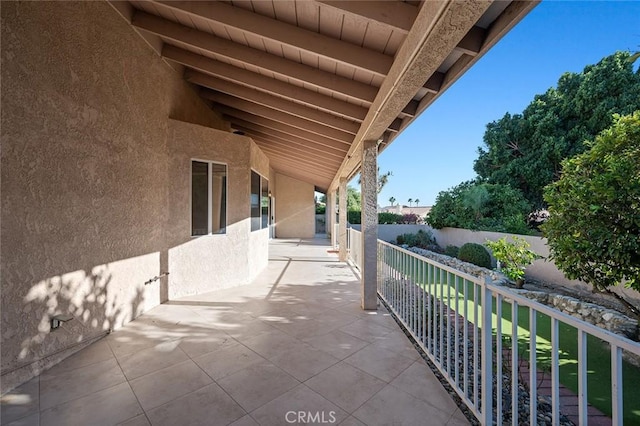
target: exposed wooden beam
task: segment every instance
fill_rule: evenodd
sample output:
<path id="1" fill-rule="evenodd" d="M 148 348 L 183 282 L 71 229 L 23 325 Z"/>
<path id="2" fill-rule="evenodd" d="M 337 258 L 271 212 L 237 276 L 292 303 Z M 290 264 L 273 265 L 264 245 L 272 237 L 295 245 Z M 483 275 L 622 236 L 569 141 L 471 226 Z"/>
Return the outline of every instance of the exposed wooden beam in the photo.
<path id="1" fill-rule="evenodd" d="M 346 142 L 353 138 L 353 134 L 340 130 L 332 128 L 322 124 L 285 113 L 277 110 L 240 99 L 226 96 L 222 104 L 233 108 L 239 110 L 285 124 L 328 138 L 334 139 L 342 142 Z M 208 99 L 222 98 L 220 94 L 213 94 L 212 96 L 210 91 L 203 91 L 202 96 Z"/>
<path id="2" fill-rule="evenodd" d="M 287 149 L 285 149 L 271 145 L 266 141 L 258 139 L 254 139 L 255 142 L 261 150 L 267 154 L 272 154 L 284 159 L 289 159 L 296 162 L 297 164 L 312 168 L 312 169 L 325 172 L 328 176 L 334 174 L 340 165 L 326 159 L 301 154 L 297 152 Z"/>
<path id="3" fill-rule="evenodd" d="M 221 80 L 213 76 L 189 69 L 185 73 L 185 78 L 190 82 L 216 90 L 231 94 L 233 88 L 238 86 L 235 82 L 243 84 L 239 87 L 251 87 L 250 91 L 255 92 L 254 88 L 271 96 L 276 95 L 290 101 L 294 99 L 307 105 L 320 108 L 325 112 L 333 115 L 337 115 L 359 121 L 363 120 L 368 110 L 362 107 L 296 86 L 255 73 L 184 51 L 189 56 L 199 57 L 213 65 L 212 69 L 217 71 L 216 75 L 226 79 Z M 178 61 L 185 65 L 192 66 L 189 60 L 184 62 Z M 168 45 L 168 50 L 175 50 Z"/>
<path id="4" fill-rule="evenodd" d="M 292 167 L 290 163 L 275 160 L 269 162 L 277 173 L 289 176 L 298 180 L 309 183 L 326 191 L 329 185 L 330 179 L 310 174 L 308 170 L 302 170 L 296 167 Z"/>
<path id="5" fill-rule="evenodd" d="M 333 74 L 256 49 L 251 48 L 216 36 L 209 33 L 204 32 L 137 10 L 132 19 L 132 23 L 135 27 L 157 35 L 166 40 L 170 40 L 198 48 L 219 56 L 248 64 L 283 77 L 292 79 L 315 87 L 334 91 L 357 101 L 372 102 L 379 90 L 375 87 Z"/>
<path id="6" fill-rule="evenodd" d="M 402 126 L 402 119 L 398 118 L 395 118 L 392 123 L 388 126 L 388 130 L 394 133 L 398 133 L 400 130 Z"/>
<path id="7" fill-rule="evenodd" d="M 280 97 L 265 91 L 256 90 L 250 87 L 238 84 L 192 70 L 186 70 L 185 79 L 190 82 L 201 86 L 264 105 L 286 112 L 326 124 L 334 127 L 347 129 L 357 127 L 354 122 L 344 118 L 341 114 L 335 114 L 330 106 L 340 107 L 347 106 L 342 111 L 347 111 L 351 106 L 359 110 L 358 115 L 362 117 L 359 121 L 366 115 L 366 109 L 317 93 L 285 83 L 282 84 L 290 97 Z M 323 104 L 327 109 L 319 110 L 309 106 Z M 304 105 L 291 100 L 300 100 L 301 98 L 307 101 Z"/>
<path id="8" fill-rule="evenodd" d="M 473 26 L 469 31 L 458 44 L 455 49 L 461 51 L 465 54 L 472 56 L 476 56 L 481 50 L 485 40 L 487 34 L 487 30 L 477 26 Z"/>
<path id="9" fill-rule="evenodd" d="M 242 121 L 244 120 L 235 119 L 231 121 L 232 127 L 242 131 L 249 135 L 253 135 L 278 142 L 290 144 L 319 153 L 341 159 L 343 159 L 346 153 L 346 150 L 342 151 L 313 142 L 267 128 L 261 128 L 258 126 Z"/>
<path id="10" fill-rule="evenodd" d="M 279 152 L 286 153 L 302 158 L 324 164 L 333 166 L 333 170 L 337 170 L 342 160 L 338 159 L 308 150 L 302 149 L 292 144 L 282 143 L 277 142 L 272 139 L 260 137 L 256 134 L 249 133 L 248 136 L 261 146 L 267 146 Z"/>
<path id="11" fill-rule="evenodd" d="M 540 0 L 521 0 L 511 2 L 492 24 L 487 31 L 483 43 L 482 50 L 486 51 L 494 45 L 540 2 Z"/>
<path id="12" fill-rule="evenodd" d="M 337 170 L 337 167 L 329 167 L 310 160 L 306 160 L 291 154 L 289 154 L 275 150 L 264 145 L 258 144 L 259 148 L 269 157 L 278 159 L 284 162 L 290 163 L 290 167 L 294 168 L 298 168 L 302 171 L 306 171 L 312 175 L 318 175 L 326 178 L 330 178 L 334 175 L 334 171 Z"/>
<path id="13" fill-rule="evenodd" d="M 394 59 L 390 56 L 312 31 L 255 13 L 248 10 L 220 2 L 207 2 L 163 1 L 159 3 L 172 9 L 181 11 L 208 21 L 215 22 L 267 39 L 347 65 L 374 73 L 379 76 L 386 76 Z"/>
<path id="14" fill-rule="evenodd" d="M 337 140 L 330 138 L 279 122 L 255 115 L 250 113 L 221 105 L 216 105 L 216 109 L 225 115 L 224 119 L 233 123 L 238 123 L 238 120 L 241 120 L 240 124 L 247 122 L 257 126 L 263 127 L 271 131 L 278 132 L 296 137 L 316 143 L 320 145 L 330 147 L 345 153 L 348 151 L 351 142 L 347 141 Z"/>
<path id="15" fill-rule="evenodd" d="M 313 185 L 322 192 L 326 191 L 330 183 L 330 179 L 324 178 L 319 178 L 315 176 L 304 175 L 301 173 L 293 171 L 293 170 L 285 165 L 281 165 L 277 163 L 272 161 L 270 163 L 276 173 L 290 177 Z"/>
<path id="16" fill-rule="evenodd" d="M 331 151 L 331 148 L 314 145 L 307 142 L 293 139 L 283 139 L 266 132 L 263 132 L 246 127 L 234 125 L 233 127 L 242 131 L 246 135 L 272 144 L 276 147 L 288 149 L 290 148 L 303 154 L 314 156 L 320 159 L 326 158 L 327 159 L 334 162 L 341 162 L 344 156 Z"/>
<path id="17" fill-rule="evenodd" d="M 248 88 L 249 87 L 243 86 L 217 79 L 213 77 L 206 76 L 208 81 L 205 86 L 203 79 L 198 79 L 201 85 L 217 90 L 218 92 L 206 91 L 206 98 L 225 105 L 240 109 L 244 108 L 238 105 L 247 105 L 243 102 L 249 102 L 253 104 L 263 106 L 293 116 L 314 122 L 337 130 L 346 132 L 351 134 L 355 134 L 359 128 L 359 124 L 303 105 Z M 213 80 L 218 80 L 221 84 L 213 84 Z"/>
<path id="18" fill-rule="evenodd" d="M 418 105 L 419 107 L 419 102 L 415 100 L 411 100 L 407 105 L 402 111 L 400 115 L 402 117 L 415 117 L 417 113 Z"/>
<path id="19" fill-rule="evenodd" d="M 313 133 L 275 121 L 222 105 L 216 105 L 216 109 L 225 114 L 224 119 L 232 123 L 279 136 L 284 139 L 292 136 L 321 146 L 331 148 L 338 152 L 343 156 L 349 149 L 349 143 L 339 141 L 321 136 L 315 133 Z"/>
<path id="20" fill-rule="evenodd" d="M 316 161 L 325 162 L 328 164 L 333 164 L 336 170 L 339 166 L 342 160 L 342 159 L 324 154 L 321 152 L 313 151 L 304 147 L 300 148 L 298 145 L 287 142 L 282 142 L 270 137 L 263 137 L 256 133 L 245 133 L 255 141 L 263 143 L 285 152 L 290 152 Z"/>
<path id="21" fill-rule="evenodd" d="M 435 71 L 427 81 L 424 86 L 424 87 L 428 92 L 436 94 L 440 92 L 445 75 L 443 72 Z"/>
<path id="22" fill-rule="evenodd" d="M 349 13 L 389 26 L 405 34 L 409 32 L 418 13 L 418 7 L 408 3 L 392 1 L 357 1 L 349 0 L 339 1 L 315 0 L 318 2 Z"/>

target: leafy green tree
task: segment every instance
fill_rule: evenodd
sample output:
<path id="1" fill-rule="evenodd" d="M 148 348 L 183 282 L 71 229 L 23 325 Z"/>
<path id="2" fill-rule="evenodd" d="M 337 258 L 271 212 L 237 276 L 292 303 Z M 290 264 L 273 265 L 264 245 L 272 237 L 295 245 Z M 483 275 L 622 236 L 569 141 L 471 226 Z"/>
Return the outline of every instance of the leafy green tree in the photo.
<path id="1" fill-rule="evenodd" d="M 394 197 L 390 197 L 389 199 L 389 203 L 390 201 L 392 208 L 396 200 Z"/>
<path id="2" fill-rule="evenodd" d="M 413 199 L 411 198 L 408 199 L 409 206 L 411 206 L 411 205 L 413 201 Z"/>
<path id="3" fill-rule="evenodd" d="M 551 257 L 559 268 L 570 278 L 583 280 L 593 285 L 595 289 L 607 291 L 609 287 L 625 281 L 626 286 L 640 290 L 640 110 L 630 115 L 616 117 L 613 125 L 587 144 L 587 151 L 563 162 L 561 179 L 545 188 L 545 199 L 549 205 L 550 218 L 542 227 L 549 244 Z"/>
<path id="4" fill-rule="evenodd" d="M 599 133 L 611 125 L 613 113 L 630 114 L 640 108 L 640 69 L 634 72 L 630 52 L 617 52 L 594 65 L 589 65 L 580 73 L 566 73 L 561 76 L 555 88 L 550 88 L 543 94 L 537 95 L 521 114 L 506 114 L 500 119 L 488 124 L 483 140 L 485 146 L 478 149 L 479 156 L 473 167 L 483 182 L 508 185 L 520 190 L 527 200 L 537 209 L 545 206 L 542 188 L 559 178 L 562 160 L 585 151 L 584 140 L 592 140 Z"/>
<path id="5" fill-rule="evenodd" d="M 358 190 L 351 186 L 347 186 L 347 211 L 361 211 L 361 194 Z"/>
<path id="6" fill-rule="evenodd" d="M 529 233 L 525 220 L 526 215 L 530 210 L 530 205 L 524 198 L 520 192 L 507 185 L 480 183 L 469 181 L 461 184 L 447 191 L 440 192 L 426 220 L 433 228 L 453 227 L 476 230 L 483 230 L 507 232 L 525 234 Z"/>
<path id="7" fill-rule="evenodd" d="M 416 198 L 414 202 L 416 203 L 416 208 L 419 204 L 419 202 L 420 200 Z"/>

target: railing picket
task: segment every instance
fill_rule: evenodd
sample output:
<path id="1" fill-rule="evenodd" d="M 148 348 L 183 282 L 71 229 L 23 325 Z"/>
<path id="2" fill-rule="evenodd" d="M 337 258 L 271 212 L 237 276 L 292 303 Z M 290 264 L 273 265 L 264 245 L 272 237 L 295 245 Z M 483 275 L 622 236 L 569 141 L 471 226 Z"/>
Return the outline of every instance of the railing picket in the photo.
<path id="1" fill-rule="evenodd" d="M 454 291 L 455 297 L 455 323 L 454 321 L 455 331 L 454 329 L 455 336 L 454 341 L 456 342 L 454 350 L 455 356 L 455 366 L 454 370 L 455 374 L 455 383 L 456 387 L 460 387 L 459 360 L 459 346 L 458 341 L 460 336 L 459 331 L 460 325 L 459 302 L 459 285 L 462 278 L 455 276 L 455 287 Z"/>
<path id="2" fill-rule="evenodd" d="M 443 282 L 444 280 L 442 276 L 444 272 L 442 269 L 438 268 L 437 273 L 437 278 L 439 290 L 439 342 L 440 364 L 445 368 L 446 366 L 444 358 L 445 354 L 444 349 L 444 289 Z M 446 369 L 443 372 L 445 376 L 448 376 Z"/>
<path id="3" fill-rule="evenodd" d="M 473 324 L 473 339 L 474 343 L 473 348 L 473 369 L 477 371 L 478 367 L 478 346 L 477 342 L 479 341 L 478 330 L 478 306 L 479 308 L 478 299 L 478 286 L 475 282 L 473 286 L 474 292 L 473 298 L 474 300 L 474 304 L 473 313 L 474 317 Z M 474 406 L 478 409 L 479 405 L 479 401 L 478 397 L 479 393 L 479 385 L 477 375 L 474 375 L 473 386 L 473 396 Z"/>
<path id="4" fill-rule="evenodd" d="M 482 320 L 481 324 L 482 330 L 481 342 L 482 352 L 481 369 L 482 391 L 481 395 L 482 401 L 482 421 L 484 425 L 493 425 L 492 417 L 493 411 L 493 391 L 492 386 L 493 382 L 492 365 L 492 356 L 493 346 L 492 341 L 493 337 L 492 332 L 492 293 L 489 286 L 484 286 L 482 290 L 481 302 L 482 304 Z"/>
<path id="5" fill-rule="evenodd" d="M 498 294 L 496 297 L 496 315 L 497 319 L 496 328 L 496 379 L 497 377 L 496 388 L 497 402 L 496 404 L 497 424 L 502 426 L 503 422 L 503 412 L 502 414 L 503 407 L 503 367 L 502 338 L 502 310 L 503 296 Z"/>
<path id="6" fill-rule="evenodd" d="M 529 310 L 530 315 L 529 322 L 530 339 L 529 350 L 529 376 L 530 374 L 529 386 L 530 402 L 529 400 L 530 410 L 530 414 L 529 425 L 537 425 L 537 334 L 537 319 L 536 310 L 531 306 Z"/>
<path id="7" fill-rule="evenodd" d="M 474 284 L 468 281 L 469 280 L 464 280 L 463 296 L 464 304 L 464 326 L 463 330 L 464 340 L 463 344 L 464 348 L 463 376 L 464 390 L 464 394 L 465 398 L 469 399 L 469 350 L 468 346 L 469 336 L 468 337 L 469 331 L 468 296 L 468 288 L 470 283 L 473 285 Z"/>
<path id="8" fill-rule="evenodd" d="M 453 273 L 448 272 L 446 273 L 447 279 L 447 288 L 446 319 L 446 327 L 447 335 L 446 333 L 447 349 L 446 353 L 447 359 L 447 371 L 452 378 L 455 374 L 455 373 L 451 364 L 451 349 L 452 351 L 451 337 L 451 286 L 453 278 Z"/>
<path id="9" fill-rule="evenodd" d="M 552 356 L 551 366 L 552 402 L 552 421 L 554 425 L 559 424 L 560 413 L 559 394 L 559 384 L 560 386 L 559 377 L 559 321 L 555 318 L 551 318 L 551 358 Z"/>
<path id="10" fill-rule="evenodd" d="M 615 344 L 611 344 L 610 348 L 611 350 L 611 373 L 612 419 L 612 426 L 623 426 L 623 392 L 622 361 L 622 349 Z"/>
<path id="11" fill-rule="evenodd" d="M 428 279 L 429 285 L 429 340 L 429 350 L 432 355 L 435 351 L 434 346 L 434 341 L 435 319 L 436 315 L 435 306 L 435 296 L 432 285 L 434 277 L 434 267 L 431 263 L 429 266 L 429 275 Z"/>
<path id="12" fill-rule="evenodd" d="M 583 425 L 587 424 L 587 368 L 587 333 L 582 330 L 578 330 L 578 387 L 579 409 L 579 424 Z"/>
<path id="13" fill-rule="evenodd" d="M 519 374 L 518 347 L 519 343 L 518 340 L 518 304 L 514 299 L 512 302 L 512 310 L 511 319 L 512 325 L 511 338 L 512 362 L 511 360 L 512 375 L 511 379 L 512 405 L 511 403 L 512 411 L 512 426 L 518 426 L 519 418 Z"/>

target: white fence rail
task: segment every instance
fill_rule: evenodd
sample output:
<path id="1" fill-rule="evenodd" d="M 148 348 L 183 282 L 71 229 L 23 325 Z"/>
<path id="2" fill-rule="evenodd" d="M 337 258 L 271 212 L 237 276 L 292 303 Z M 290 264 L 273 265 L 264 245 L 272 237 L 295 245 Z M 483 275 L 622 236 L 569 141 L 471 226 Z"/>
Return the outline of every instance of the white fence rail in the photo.
<path id="1" fill-rule="evenodd" d="M 611 425 L 622 425 L 624 421 L 623 366 L 623 351 L 640 357 L 640 344 L 587 323 L 477 277 L 469 275 L 378 239 L 378 295 L 400 320 L 471 411 L 484 425 L 523 424 L 566 424 L 569 419 L 561 414 L 561 396 L 571 392 L 560 383 L 560 368 L 572 368 L 577 384 L 578 413 L 572 418 L 575 424 L 586 425 L 594 412 L 587 401 L 594 384 L 587 374 L 593 374 L 586 362 L 596 344 L 599 352 L 610 353 L 610 369 L 604 380 L 594 386 L 609 386 Z M 360 231 L 349 229 L 348 247 L 351 258 L 358 267 L 362 266 Z M 626 408 L 640 410 L 640 396 L 628 395 L 626 400 L 635 406 Z M 570 353 L 566 346 L 575 347 L 574 353 Z M 525 404 L 529 407 L 525 414 L 522 408 Z"/>
<path id="2" fill-rule="evenodd" d="M 358 269 L 362 271 L 362 245 L 361 232 L 356 230 L 352 228 L 348 228 L 347 237 L 348 245 L 347 243 L 348 251 L 349 255 Z"/>

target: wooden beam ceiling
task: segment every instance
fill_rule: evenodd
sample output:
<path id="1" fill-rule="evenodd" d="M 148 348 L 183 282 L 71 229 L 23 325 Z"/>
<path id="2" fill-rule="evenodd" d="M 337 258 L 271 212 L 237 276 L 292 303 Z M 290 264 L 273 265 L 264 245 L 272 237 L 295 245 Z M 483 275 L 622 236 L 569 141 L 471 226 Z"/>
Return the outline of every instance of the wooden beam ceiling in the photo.
<path id="1" fill-rule="evenodd" d="M 284 78 L 290 79 L 322 89 L 330 90 L 348 97 L 356 101 L 372 102 L 378 92 L 376 87 L 347 78 L 253 48 L 220 38 L 212 34 L 204 32 L 137 10 L 132 17 L 132 25 L 167 40 L 173 41 L 206 51 L 216 56 L 238 61 L 278 75 Z"/>
<path id="2" fill-rule="evenodd" d="M 225 118 L 231 122 L 235 122 L 238 118 L 262 127 L 281 132 L 285 134 L 294 136 L 317 143 L 317 144 L 333 148 L 346 152 L 348 151 L 351 142 L 333 139 L 326 136 L 311 132 L 305 129 L 295 127 L 285 123 L 280 122 L 252 114 L 251 113 L 222 105 L 216 105 L 216 109 L 225 114 Z"/>
<path id="3" fill-rule="evenodd" d="M 287 122 L 294 118 L 298 118 L 322 127 L 324 132 L 329 128 L 336 132 L 340 132 L 355 135 L 360 127 L 359 123 L 349 121 L 339 117 L 280 98 L 242 86 L 225 83 L 229 88 L 225 89 L 226 93 L 234 92 L 231 94 L 209 91 L 202 93 L 206 98 L 218 103 L 262 115 L 260 111 L 266 114 L 271 114 L 271 118 L 278 116 L 283 122 Z"/>
<path id="4" fill-rule="evenodd" d="M 405 34 L 409 32 L 418 13 L 418 7 L 408 3 L 388 1 L 374 1 L 360 0 L 356 1 L 350 0 L 335 1 L 323 0 L 316 0 L 318 3 L 332 7 L 367 19 L 390 27 Z"/>
<path id="5" fill-rule="evenodd" d="M 236 78 L 232 79 L 230 75 L 223 73 L 225 80 L 190 69 L 185 71 L 185 79 L 192 83 L 235 96 L 261 103 L 257 99 L 263 99 L 263 106 L 275 101 L 276 97 L 285 100 L 295 99 L 297 105 L 304 108 L 321 109 L 323 113 L 335 115 L 349 120 L 362 122 L 367 112 L 365 108 L 346 102 L 277 80 L 271 79 L 252 72 L 236 68 Z M 220 63 L 220 69 L 231 73 L 233 66 Z M 241 84 L 234 83 L 238 80 Z"/>
<path id="6" fill-rule="evenodd" d="M 360 69 L 372 72 L 382 77 L 386 75 L 393 62 L 394 57 L 360 47 L 354 44 L 350 43 L 261 15 L 248 10 L 220 2 L 176 1 L 163 1 L 158 3 L 172 9 L 176 9 L 196 17 L 203 18 L 209 22 L 219 23 L 259 37 L 268 40 L 272 40 L 287 46 L 347 65 Z"/>
<path id="7" fill-rule="evenodd" d="M 363 140 L 384 140 L 383 149 L 410 123 L 536 4 L 537 0 L 512 1 L 507 6 L 494 0 L 456 0 L 409 2 L 400 1 L 294 0 L 279 3 L 275 0 L 219 1 L 136 1 L 125 15 L 173 68 L 184 72 L 185 79 L 200 89 L 200 94 L 236 129 L 251 137 L 267 155 L 276 170 L 326 189 L 335 186 L 339 177 L 353 176 L 359 166 L 359 149 Z"/>
<path id="8" fill-rule="evenodd" d="M 200 57 L 210 65 L 206 71 L 225 80 L 223 80 L 188 68 L 185 73 L 185 79 L 193 83 L 229 94 L 246 98 L 236 94 L 241 92 L 246 93 L 241 87 L 247 87 L 261 91 L 267 94 L 267 98 L 274 95 L 290 101 L 321 109 L 326 113 L 341 116 L 352 120 L 361 122 L 366 115 L 368 109 L 277 80 L 270 78 L 220 62 L 206 58 Z M 199 56 L 185 51 L 176 55 L 174 51 L 180 49 L 170 48 L 164 48 L 172 58 L 183 56 L 179 62 L 191 68 L 200 69 L 192 64 L 196 62 L 185 58 L 190 57 L 194 59 Z"/>

